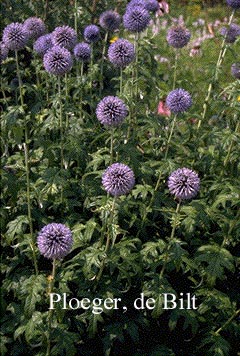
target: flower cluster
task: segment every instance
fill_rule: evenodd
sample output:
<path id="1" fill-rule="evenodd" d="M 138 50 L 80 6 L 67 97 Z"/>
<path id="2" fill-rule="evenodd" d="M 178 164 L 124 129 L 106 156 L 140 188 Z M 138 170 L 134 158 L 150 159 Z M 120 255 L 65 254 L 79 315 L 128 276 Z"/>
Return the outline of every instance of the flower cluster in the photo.
<path id="1" fill-rule="evenodd" d="M 58 46 L 54 46 L 44 54 L 43 60 L 44 68 L 50 73 L 56 75 L 63 75 L 68 72 L 69 72 L 72 67 L 73 63 L 72 56 L 70 52 L 66 49 L 62 47 Z"/>
<path id="2" fill-rule="evenodd" d="M 240 26 L 239 26 L 235 24 L 231 24 L 228 28 L 224 27 L 220 30 L 221 35 L 225 36 L 227 44 L 228 43 L 234 43 L 236 40 L 239 35 L 240 37 Z"/>
<path id="3" fill-rule="evenodd" d="M 71 230 L 63 224 L 57 223 L 50 223 L 42 228 L 38 235 L 37 240 L 38 247 L 41 254 L 45 257 L 49 259 L 61 259 L 65 257 L 70 251 L 72 247 L 73 242 Z"/>
<path id="4" fill-rule="evenodd" d="M 187 45 L 190 39 L 191 35 L 190 31 L 184 27 L 180 26 L 176 26 L 169 29 L 167 33 L 167 41 L 169 44 L 170 45 L 175 48 L 181 48 Z"/>
<path id="5" fill-rule="evenodd" d="M 227 0 L 227 4 L 234 9 L 240 9 L 240 0 Z"/>
<path id="6" fill-rule="evenodd" d="M 39 18 L 35 17 L 31 17 L 27 19 L 26 19 L 24 23 L 23 24 L 25 30 L 28 34 L 29 38 L 36 39 L 41 36 L 46 32 L 46 28 L 44 22 Z"/>
<path id="7" fill-rule="evenodd" d="M 99 23 L 101 27 L 108 31 L 114 31 L 119 28 L 121 21 L 121 17 L 117 12 L 112 10 L 109 10 L 102 13 L 99 18 Z"/>
<path id="8" fill-rule="evenodd" d="M 181 88 L 179 88 L 170 92 L 167 97 L 166 100 L 167 107 L 175 114 L 181 113 L 186 111 L 190 108 L 192 104 L 192 100 L 191 96 L 189 92 Z"/>
<path id="9" fill-rule="evenodd" d="M 80 42 L 82 43 L 78 43 L 74 48 L 74 55 L 76 59 L 80 61 L 85 62 L 89 61 L 91 57 L 91 48 L 89 44 L 84 42 Z"/>
<path id="10" fill-rule="evenodd" d="M 105 170 L 102 177 L 102 183 L 105 190 L 109 193 L 114 196 L 118 196 L 127 194 L 133 187 L 135 183 L 135 177 L 133 171 L 127 165 L 120 163 L 114 163 Z"/>
<path id="11" fill-rule="evenodd" d="M 126 29 L 132 32 L 140 32 L 144 30 L 145 30 L 149 23 L 151 18 L 149 13 L 144 7 L 140 6 L 135 6 L 137 7 L 130 7 L 126 12 L 123 17 L 123 24 Z"/>
<path id="12" fill-rule="evenodd" d="M 146 10 L 147 10 L 151 12 L 155 12 L 159 10 L 159 4 L 157 0 L 146 0 L 146 2 L 145 6 Z"/>
<path id="13" fill-rule="evenodd" d="M 196 196 L 200 188 L 200 180 L 197 173 L 194 171 L 190 169 L 183 167 L 185 168 L 180 168 L 175 171 L 169 176 L 168 181 L 168 186 L 170 193 L 180 200 L 187 200 L 192 198 Z"/>
<path id="14" fill-rule="evenodd" d="M 75 30 L 68 26 L 59 26 L 61 27 L 56 27 L 54 31 L 52 33 L 52 41 L 54 46 L 59 46 L 65 48 L 69 50 L 73 49 L 77 42 L 77 34 Z"/>
<path id="15" fill-rule="evenodd" d="M 123 68 L 130 64 L 134 59 L 135 57 L 135 52 L 134 45 L 130 42 L 127 40 L 123 39 L 119 39 L 109 46 L 108 53 L 108 57 L 110 62 L 115 66 L 121 68 Z"/>
<path id="16" fill-rule="evenodd" d="M 33 46 L 33 48 L 39 55 L 43 56 L 49 49 L 53 47 L 52 38 L 51 34 L 45 34 L 47 35 L 40 36 L 35 42 Z"/>
<path id="17" fill-rule="evenodd" d="M 23 24 L 16 22 L 17 23 L 12 23 L 5 27 L 3 34 L 2 40 L 5 44 L 5 45 L 9 50 L 13 50 L 15 51 L 23 49 L 26 45 L 28 41 L 29 37 L 29 36 L 23 25 Z"/>
<path id="18" fill-rule="evenodd" d="M 98 26 L 94 25 L 90 25 L 86 27 L 85 26 L 84 33 L 84 37 L 85 41 L 90 42 L 97 42 L 100 38 L 100 31 Z"/>
<path id="19" fill-rule="evenodd" d="M 233 63 L 231 67 L 231 72 L 234 78 L 235 77 L 236 79 L 240 79 L 240 62 L 236 62 L 238 63 Z"/>
<path id="20" fill-rule="evenodd" d="M 96 113 L 97 117 L 100 122 L 106 126 L 117 126 L 125 119 L 128 114 L 128 110 L 126 106 L 122 100 L 117 97 L 113 96 L 107 96 L 100 101 L 97 106 Z"/>

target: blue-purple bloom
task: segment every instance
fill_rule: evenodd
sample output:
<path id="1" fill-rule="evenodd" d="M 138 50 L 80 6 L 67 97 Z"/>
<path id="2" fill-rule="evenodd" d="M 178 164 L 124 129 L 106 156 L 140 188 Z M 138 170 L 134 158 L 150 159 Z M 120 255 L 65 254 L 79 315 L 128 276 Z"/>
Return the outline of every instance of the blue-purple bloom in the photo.
<path id="1" fill-rule="evenodd" d="M 236 79 L 240 79 L 240 62 L 236 62 L 238 63 L 233 63 L 231 67 L 231 72 L 234 78 L 235 77 Z"/>
<path id="2" fill-rule="evenodd" d="M 179 88 L 170 92 L 167 97 L 166 100 L 167 107 L 175 114 L 181 113 L 186 111 L 190 108 L 192 104 L 192 100 L 191 96 L 189 92 L 181 88 Z"/>
<path id="3" fill-rule="evenodd" d="M 146 1 L 144 0 L 131 0 L 127 5 L 126 10 L 129 10 L 131 8 L 135 8 L 136 6 L 140 6 L 144 8 L 146 7 Z"/>
<path id="4" fill-rule="evenodd" d="M 169 45 L 175 48 L 181 48 L 185 46 L 186 46 L 190 39 L 191 35 L 190 31 L 184 27 L 182 26 L 175 26 L 171 28 L 170 28 L 167 33 L 167 41 Z"/>
<path id="5" fill-rule="evenodd" d="M 88 25 L 84 30 L 84 37 L 85 41 L 90 42 L 97 42 L 100 38 L 100 31 L 98 26 L 96 25 Z"/>
<path id="6" fill-rule="evenodd" d="M 111 10 L 107 10 L 100 15 L 99 19 L 99 23 L 101 27 L 108 31 L 114 31 L 119 28 L 121 21 L 121 16 L 115 11 Z"/>
<path id="7" fill-rule="evenodd" d="M 108 53 L 108 57 L 110 62 L 115 66 L 121 68 L 123 68 L 130 64 L 134 59 L 135 57 L 135 52 L 134 45 L 130 42 L 127 40 L 123 39 L 119 39 L 109 46 Z"/>
<path id="8" fill-rule="evenodd" d="M 58 46 L 54 46 L 46 52 L 43 58 L 43 60 L 44 68 L 50 73 L 56 75 L 63 75 L 71 70 L 73 63 L 72 56 L 70 52 L 66 49 L 62 47 Z"/>
<path id="9" fill-rule="evenodd" d="M 228 28 L 224 27 L 220 30 L 221 35 L 225 36 L 227 44 L 228 43 L 234 43 L 236 40 L 239 35 L 240 37 L 240 26 L 239 26 L 235 24 L 231 24 Z"/>
<path id="10" fill-rule="evenodd" d="M 43 56 L 49 49 L 53 47 L 52 39 L 52 35 L 51 34 L 47 34 L 39 37 L 34 43 L 33 48 L 39 55 Z"/>
<path id="11" fill-rule="evenodd" d="M 54 46 L 58 46 L 71 50 L 73 49 L 77 42 L 77 35 L 76 31 L 72 28 L 68 26 L 59 26 L 61 27 L 56 27 L 54 31 L 52 33 L 52 41 Z"/>
<path id="12" fill-rule="evenodd" d="M 109 193 L 114 196 L 118 196 L 127 194 L 133 187 L 135 183 L 135 177 L 133 171 L 127 165 L 120 163 L 114 163 L 105 170 L 102 177 L 102 183 L 105 190 Z"/>
<path id="13" fill-rule="evenodd" d="M 240 9 L 240 0 L 227 0 L 227 2 L 228 6 L 232 7 L 234 9 Z"/>
<path id="14" fill-rule="evenodd" d="M 74 48 L 74 55 L 77 60 L 80 61 L 86 62 L 90 60 L 91 56 L 91 48 L 89 44 L 84 42 L 80 42 L 82 43 L 78 43 Z"/>
<path id="15" fill-rule="evenodd" d="M 38 235 L 37 240 L 38 247 L 41 254 L 45 257 L 49 259 L 61 259 L 65 257 L 69 253 L 71 249 L 73 244 L 73 240 L 71 231 L 68 227 L 63 224 L 59 223 L 50 223 L 42 228 Z"/>
<path id="16" fill-rule="evenodd" d="M 26 19 L 23 24 L 24 28 L 28 34 L 29 38 L 36 39 L 41 36 L 46 32 L 46 28 L 44 22 L 39 18 L 35 17 L 31 17 L 27 19 Z"/>
<path id="17" fill-rule="evenodd" d="M 146 10 L 150 11 L 151 12 L 155 12 L 159 10 L 159 4 L 157 0 L 146 0 L 146 4 L 145 6 Z"/>
<path id="18" fill-rule="evenodd" d="M 109 96 L 105 97 L 98 103 L 96 111 L 97 118 L 103 125 L 108 126 L 113 126 L 111 127 L 117 126 L 122 123 L 122 122 L 126 117 L 128 114 L 128 110 L 124 102 L 119 98 L 115 96 Z"/>
<path id="19" fill-rule="evenodd" d="M 0 44 L 0 62 L 1 64 L 3 60 L 4 61 L 7 58 L 9 50 L 8 49 L 4 42 L 1 41 Z"/>
<path id="20" fill-rule="evenodd" d="M 180 200 L 187 200 L 192 198 L 196 196 L 200 188 L 200 180 L 197 173 L 194 171 L 190 169 L 183 167 L 185 168 L 180 168 L 173 172 L 171 174 L 168 179 L 168 186 L 170 193 Z"/>
<path id="21" fill-rule="evenodd" d="M 28 34 L 23 25 L 24 24 L 18 23 L 11 23 L 4 28 L 2 39 L 6 46 L 9 50 L 13 50 L 15 51 L 23 49 L 26 45 L 29 38 Z"/>
<path id="22" fill-rule="evenodd" d="M 151 19 L 149 12 L 143 7 L 141 6 L 138 6 L 134 7 L 129 7 L 123 16 L 123 24 L 126 29 L 132 32 L 140 32 L 146 29 Z"/>

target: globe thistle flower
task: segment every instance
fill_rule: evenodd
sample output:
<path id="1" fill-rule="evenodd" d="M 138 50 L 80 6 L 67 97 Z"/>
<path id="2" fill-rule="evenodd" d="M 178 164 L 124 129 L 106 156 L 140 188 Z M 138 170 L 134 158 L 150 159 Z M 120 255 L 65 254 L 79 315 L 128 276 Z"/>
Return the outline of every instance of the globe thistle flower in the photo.
<path id="1" fill-rule="evenodd" d="M 39 18 L 35 17 L 31 17 L 27 19 L 26 19 L 24 23 L 23 24 L 24 28 L 28 34 L 30 39 L 31 38 L 36 39 L 41 36 L 46 32 L 46 28 L 44 22 Z"/>
<path id="2" fill-rule="evenodd" d="M 77 60 L 85 62 L 89 61 L 91 56 L 91 48 L 89 44 L 84 42 L 80 42 L 82 43 L 78 43 L 74 48 L 74 55 Z"/>
<path id="3" fill-rule="evenodd" d="M 84 30 L 84 37 L 85 41 L 90 42 L 97 42 L 100 38 L 100 31 L 98 26 L 94 25 L 88 25 Z"/>
<path id="4" fill-rule="evenodd" d="M 170 28 L 167 33 L 167 41 L 169 45 L 175 48 L 181 48 L 185 46 L 186 46 L 190 39 L 191 35 L 190 31 L 184 27 L 182 26 L 175 26 L 171 28 Z"/>
<path id="5" fill-rule="evenodd" d="M 38 247 L 41 254 L 45 257 L 49 259 L 61 259 L 65 257 L 70 251 L 72 247 L 73 243 L 72 234 L 70 229 L 63 224 L 57 223 L 50 223 L 42 228 L 38 235 L 37 240 Z"/>
<path id="6" fill-rule="evenodd" d="M 53 47 L 52 39 L 52 35 L 51 34 L 47 34 L 39 37 L 34 43 L 33 47 L 34 51 L 36 51 L 39 55 L 43 56 L 49 49 Z"/>
<path id="7" fill-rule="evenodd" d="M 157 12 L 159 9 L 159 4 L 157 0 L 146 0 L 146 2 L 145 7 L 147 11 L 152 12 Z"/>
<path id="8" fill-rule="evenodd" d="M 181 88 L 179 88 L 170 92 L 167 97 L 166 100 L 167 107 L 175 114 L 181 113 L 186 111 L 190 108 L 192 104 L 192 100 L 191 96 L 188 91 L 185 90 Z"/>
<path id="9" fill-rule="evenodd" d="M 54 31 L 52 33 L 52 41 L 54 46 L 58 46 L 63 47 L 69 50 L 73 49 L 77 42 L 77 34 L 75 30 L 68 26 L 59 26 L 61 27 L 56 27 Z"/>
<path id="10" fill-rule="evenodd" d="M 118 196 L 127 194 L 133 187 L 135 183 L 135 179 L 133 171 L 126 165 L 121 163 L 114 163 L 105 170 L 102 177 L 102 183 L 105 190 L 109 193 L 114 196 Z"/>
<path id="11" fill-rule="evenodd" d="M 115 66 L 121 68 L 123 68 L 130 64 L 134 59 L 135 57 L 135 52 L 134 45 L 130 42 L 127 40 L 123 39 L 119 39 L 113 43 L 109 46 L 108 53 L 108 57 L 111 63 Z"/>
<path id="12" fill-rule="evenodd" d="M 146 7 L 146 1 L 144 0 L 132 0 L 127 4 L 126 11 L 127 11 L 132 8 L 135 8 L 136 6 L 140 6 L 144 8 Z"/>
<path id="13" fill-rule="evenodd" d="M 3 60 L 4 61 L 8 56 L 8 53 L 9 51 L 5 43 L 1 41 L 0 44 L 0 62 L 1 64 Z"/>
<path id="14" fill-rule="evenodd" d="M 63 75 L 71 70 L 73 63 L 72 57 L 70 52 L 66 49 L 62 47 L 58 46 L 54 46 L 44 54 L 43 61 L 44 67 L 46 70 L 48 72 L 55 75 Z"/>
<path id="15" fill-rule="evenodd" d="M 137 6 L 135 7 L 130 7 L 123 16 L 123 24 L 126 29 L 132 32 L 140 32 L 144 30 L 148 25 L 151 19 L 149 12 L 143 7 L 141 6 Z"/>
<path id="16" fill-rule="evenodd" d="M 6 46 L 9 50 L 13 50 L 15 51 L 23 49 L 26 45 L 29 37 L 22 23 L 12 23 L 5 27 L 5 28 L 3 32 L 2 40 L 5 44 Z"/>
<path id="17" fill-rule="evenodd" d="M 231 24 L 228 28 L 224 27 L 220 30 L 221 35 L 225 36 L 226 42 L 229 43 L 234 43 L 239 35 L 240 35 L 240 26 L 239 26 L 235 24 Z"/>
<path id="18" fill-rule="evenodd" d="M 121 21 L 121 17 L 117 12 L 112 10 L 109 10 L 102 13 L 99 18 L 99 23 L 101 27 L 108 31 L 113 31 L 119 28 Z"/>
<path id="19" fill-rule="evenodd" d="M 194 171 L 184 167 L 185 168 L 180 168 L 173 172 L 171 174 L 168 179 L 168 186 L 170 193 L 180 200 L 187 200 L 192 198 L 196 196 L 200 188 L 200 180 L 197 173 Z"/>
<path id="20" fill-rule="evenodd" d="M 234 78 L 235 77 L 236 79 L 240 79 L 240 62 L 236 62 L 238 63 L 233 63 L 231 67 L 231 72 Z"/>
<path id="21" fill-rule="evenodd" d="M 122 100 L 117 97 L 113 96 L 107 96 L 100 101 L 97 106 L 96 112 L 97 118 L 103 125 L 108 126 L 113 126 L 111 127 L 118 126 L 125 119 L 128 114 L 128 110 L 126 106 Z"/>
<path id="22" fill-rule="evenodd" d="M 227 0 L 227 5 L 233 8 L 234 9 L 240 9 L 240 0 Z"/>

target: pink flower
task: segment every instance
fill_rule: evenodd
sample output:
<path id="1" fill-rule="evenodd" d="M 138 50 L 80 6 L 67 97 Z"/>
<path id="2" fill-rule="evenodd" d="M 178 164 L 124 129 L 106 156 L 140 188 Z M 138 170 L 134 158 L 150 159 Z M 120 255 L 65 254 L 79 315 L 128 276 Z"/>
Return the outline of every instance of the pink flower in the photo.
<path id="1" fill-rule="evenodd" d="M 171 115 L 171 111 L 170 110 L 167 106 L 164 101 L 160 101 L 158 105 L 157 113 L 162 116 L 169 117 Z"/>
<path id="2" fill-rule="evenodd" d="M 161 1 L 157 0 L 159 1 L 159 10 L 157 12 L 157 16 L 162 16 L 166 13 L 169 13 L 169 7 L 168 3 L 164 0 L 159 0 Z"/>

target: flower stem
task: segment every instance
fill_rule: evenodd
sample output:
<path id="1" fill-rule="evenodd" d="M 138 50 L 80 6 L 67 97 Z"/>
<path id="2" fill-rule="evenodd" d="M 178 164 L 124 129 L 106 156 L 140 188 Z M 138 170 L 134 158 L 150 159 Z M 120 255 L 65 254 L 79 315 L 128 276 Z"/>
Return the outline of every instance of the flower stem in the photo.
<path id="1" fill-rule="evenodd" d="M 78 30 L 78 1 L 76 0 L 74 2 L 74 26 L 76 33 Z"/>
<path id="2" fill-rule="evenodd" d="M 37 260 L 35 250 L 35 241 L 33 235 L 32 211 L 31 207 L 30 186 L 30 178 L 29 157 L 29 150 L 28 145 L 29 137 L 28 139 L 27 119 L 25 113 L 24 116 L 24 141 L 25 141 L 23 145 L 24 151 L 25 170 L 26 172 L 26 190 L 27 200 L 28 220 L 30 232 L 30 240 L 31 238 L 30 247 L 32 251 L 34 266 L 36 275 L 38 275 L 38 271 Z M 18 57 L 18 53 L 19 52 L 15 51 L 15 55 L 17 72 L 20 96 L 20 104 L 22 108 L 23 110 L 24 108 L 24 102 L 22 88 L 22 83 L 19 66 Z"/>
<path id="3" fill-rule="evenodd" d="M 122 97 L 123 91 L 123 69 L 121 66 L 120 71 L 119 86 L 120 98 Z"/>
<path id="4" fill-rule="evenodd" d="M 58 89 L 59 107 L 59 111 L 60 109 L 59 116 L 60 135 L 60 164 L 61 174 L 63 171 L 64 164 L 63 143 L 64 136 L 63 127 L 62 108 L 62 99 L 61 90 L 61 86 L 60 75 L 58 78 Z M 63 201 L 63 187 L 61 183 L 61 196 L 60 200 L 62 204 Z"/>
<path id="5" fill-rule="evenodd" d="M 51 342 L 51 328 L 53 312 L 53 309 L 51 309 L 49 310 L 48 321 L 47 340 L 47 347 L 46 356 L 50 356 Z M 55 277 L 56 273 L 56 259 L 53 259 L 52 272 L 51 276 L 50 277 L 49 287 L 48 291 L 49 295 L 51 294 L 53 290 Z"/>
<path id="6" fill-rule="evenodd" d="M 177 116 L 176 113 L 173 119 L 172 124 L 170 131 L 169 137 L 168 138 L 167 145 L 164 158 L 166 160 L 168 155 L 169 147 L 171 140 L 175 125 Z"/>
<path id="7" fill-rule="evenodd" d="M 214 84 L 217 82 L 219 74 L 219 70 L 221 66 L 226 53 L 227 48 L 226 45 L 226 38 L 227 34 L 226 34 L 223 39 L 221 47 L 216 66 L 215 67 L 213 79 L 213 81 L 211 81 L 208 87 L 208 89 L 206 97 L 204 101 L 203 108 L 203 110 L 201 114 L 201 118 L 198 123 L 197 129 L 198 131 L 201 126 L 202 121 L 204 120 L 206 116 L 207 110 L 209 104 L 212 91 Z M 236 10 L 233 10 L 228 22 L 228 25 L 229 27 L 232 22 L 233 18 L 235 11 Z"/>
<path id="8" fill-rule="evenodd" d="M 178 61 L 179 55 L 180 53 L 178 49 L 176 49 L 175 56 L 174 70 L 173 77 L 173 90 L 174 90 L 176 85 L 177 71 Z"/>
<path id="9" fill-rule="evenodd" d="M 240 314 L 240 309 L 238 309 L 238 310 L 234 312 L 234 313 L 223 325 L 223 326 L 218 329 L 214 334 L 217 335 L 225 328 L 230 324 L 232 320 Z"/>
<path id="10" fill-rule="evenodd" d="M 81 61 L 80 70 L 80 76 L 81 80 L 80 87 L 80 118 L 82 121 L 83 117 L 83 108 L 82 104 L 83 98 L 83 61 Z"/>
<path id="11" fill-rule="evenodd" d="M 104 40 L 103 42 L 103 46 L 101 62 L 100 73 L 100 82 L 99 95 L 101 96 L 103 88 L 103 69 L 104 61 L 106 50 L 108 39 L 109 34 L 108 30 L 105 34 Z"/>
<path id="12" fill-rule="evenodd" d="M 225 168 L 229 160 L 232 149 L 234 142 L 234 140 L 232 140 L 228 149 L 227 155 L 224 161 L 224 166 Z M 238 133 L 239 129 L 240 122 L 238 121 L 235 129 L 235 133 Z M 235 114 L 234 116 L 235 118 L 237 114 Z"/>

